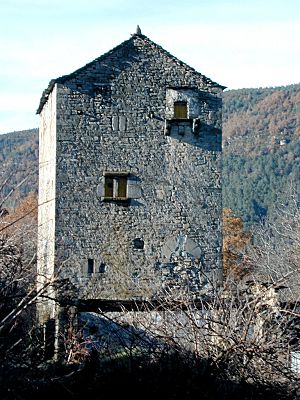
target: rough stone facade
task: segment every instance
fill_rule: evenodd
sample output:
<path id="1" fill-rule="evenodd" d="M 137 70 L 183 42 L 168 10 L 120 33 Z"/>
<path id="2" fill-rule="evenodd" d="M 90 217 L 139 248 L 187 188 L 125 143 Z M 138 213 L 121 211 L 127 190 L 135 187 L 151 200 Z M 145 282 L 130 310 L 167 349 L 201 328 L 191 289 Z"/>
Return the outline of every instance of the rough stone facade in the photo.
<path id="1" fill-rule="evenodd" d="M 174 291 L 183 287 L 197 295 L 222 278 L 221 255 L 221 95 L 223 87 L 207 78 L 171 55 L 142 34 L 133 34 L 131 38 L 97 59 L 71 74 L 51 81 L 48 88 L 44 91 L 38 111 L 41 115 L 40 141 L 39 222 L 38 273 L 47 277 L 58 272 L 61 276 L 70 278 L 76 291 L 76 298 L 128 299 L 154 297 L 163 289 Z"/>

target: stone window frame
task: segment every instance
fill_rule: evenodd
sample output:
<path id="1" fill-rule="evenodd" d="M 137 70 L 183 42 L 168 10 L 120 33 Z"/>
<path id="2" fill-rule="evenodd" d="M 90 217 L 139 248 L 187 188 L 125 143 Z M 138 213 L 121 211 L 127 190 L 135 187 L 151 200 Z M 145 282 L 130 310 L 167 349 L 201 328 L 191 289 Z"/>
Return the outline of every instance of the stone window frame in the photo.
<path id="1" fill-rule="evenodd" d="M 127 183 L 129 172 L 104 172 L 104 200 L 117 200 L 121 201 L 128 200 L 128 196 Z"/>
<path id="2" fill-rule="evenodd" d="M 178 126 L 178 134 L 182 136 L 187 132 L 190 131 L 195 135 L 200 134 L 201 117 L 200 108 L 200 96 L 198 87 L 181 86 L 175 87 L 171 86 L 166 88 L 166 105 L 164 134 L 169 137 L 173 126 Z M 185 113 L 177 113 L 176 109 L 176 105 L 185 104 Z M 187 124 L 189 125 L 190 129 L 184 129 Z"/>
<path id="3" fill-rule="evenodd" d="M 100 178 L 100 182 L 97 187 L 97 191 L 98 197 L 100 197 L 102 201 L 114 201 L 127 202 L 131 199 L 137 199 L 141 197 L 141 188 L 140 183 L 138 178 L 127 171 L 104 171 Z M 120 183 L 123 185 L 120 187 Z"/>
<path id="4" fill-rule="evenodd" d="M 86 271 L 88 275 L 88 276 L 92 276 L 96 274 L 97 273 L 102 274 L 106 272 L 108 268 L 108 267 L 101 259 L 93 258 L 92 259 L 91 257 L 87 259 L 87 267 Z"/>

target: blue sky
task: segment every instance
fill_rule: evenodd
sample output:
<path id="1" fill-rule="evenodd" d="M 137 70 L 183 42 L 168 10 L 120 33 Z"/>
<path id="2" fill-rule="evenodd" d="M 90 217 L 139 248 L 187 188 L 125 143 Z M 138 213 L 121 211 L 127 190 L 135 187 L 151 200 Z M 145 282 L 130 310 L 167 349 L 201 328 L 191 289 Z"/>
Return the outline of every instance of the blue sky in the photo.
<path id="1" fill-rule="evenodd" d="M 141 0 L 0 0 L 0 134 L 8 132 L 39 127 L 39 117 L 35 114 L 41 94 L 51 79 L 74 71 L 129 38 L 139 24 L 144 34 L 171 53 L 213 80 L 231 89 L 255 87 L 265 87 L 286 85 L 300 82 L 300 0 L 294 0 Z"/>

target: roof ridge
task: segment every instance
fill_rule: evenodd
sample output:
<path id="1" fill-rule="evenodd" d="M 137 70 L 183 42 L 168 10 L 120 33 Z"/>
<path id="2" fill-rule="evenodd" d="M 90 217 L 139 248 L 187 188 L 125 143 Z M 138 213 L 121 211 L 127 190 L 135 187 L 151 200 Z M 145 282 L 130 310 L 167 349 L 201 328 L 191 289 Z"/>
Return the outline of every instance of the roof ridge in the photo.
<path id="1" fill-rule="evenodd" d="M 156 43 L 143 34 L 134 34 L 131 36 L 137 36 L 141 38 L 146 42 L 148 42 L 148 44 L 153 45 L 168 56 L 168 57 L 172 59 L 178 64 L 190 70 L 191 70 L 191 72 L 195 73 L 205 80 L 207 81 L 205 82 L 212 84 L 217 87 L 224 89 L 227 87 L 222 85 L 221 85 L 202 74 L 195 69 L 166 50 L 160 45 Z"/>
<path id="2" fill-rule="evenodd" d="M 50 81 L 47 88 L 43 92 L 41 97 L 39 106 L 36 112 L 38 115 L 42 110 L 44 105 L 47 101 L 48 97 L 56 83 L 63 83 L 67 80 L 72 78 L 79 73 L 83 71 L 91 65 L 96 62 L 102 61 L 111 54 L 126 44 L 135 39 L 140 39 L 145 43 L 156 48 L 162 53 L 179 65 L 189 70 L 193 73 L 199 75 L 207 84 L 224 90 L 226 87 L 219 84 L 213 81 L 209 78 L 202 74 L 186 63 L 182 61 L 178 58 L 150 39 L 145 35 L 138 31 L 137 33 L 131 34 L 130 38 L 122 42 L 118 45 L 81 67 L 70 73 L 51 80 Z"/>

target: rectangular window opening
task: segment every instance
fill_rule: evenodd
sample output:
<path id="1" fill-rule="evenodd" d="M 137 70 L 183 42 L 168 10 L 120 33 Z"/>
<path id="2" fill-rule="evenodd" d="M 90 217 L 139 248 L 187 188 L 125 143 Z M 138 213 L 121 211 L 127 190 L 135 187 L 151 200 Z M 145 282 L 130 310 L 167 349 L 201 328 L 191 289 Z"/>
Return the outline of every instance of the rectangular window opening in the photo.
<path id="1" fill-rule="evenodd" d="M 128 175 L 130 174 L 123 172 L 124 173 L 120 172 L 121 173 L 105 173 L 104 178 L 104 198 L 108 200 L 127 200 L 128 198 Z"/>
<path id="2" fill-rule="evenodd" d="M 88 262 L 88 273 L 90 274 L 94 273 L 94 259 L 90 259 L 89 257 Z"/>
<path id="3" fill-rule="evenodd" d="M 127 198 L 127 177 L 118 177 L 118 197 L 123 198 Z"/>
<path id="4" fill-rule="evenodd" d="M 187 102 L 183 101 L 177 101 L 179 102 L 174 102 L 174 118 L 177 119 L 187 119 L 188 117 L 188 113 Z"/>
<path id="5" fill-rule="evenodd" d="M 105 197 L 109 198 L 113 198 L 113 189 L 114 185 L 113 178 L 112 176 L 108 176 L 106 177 L 105 178 Z"/>

